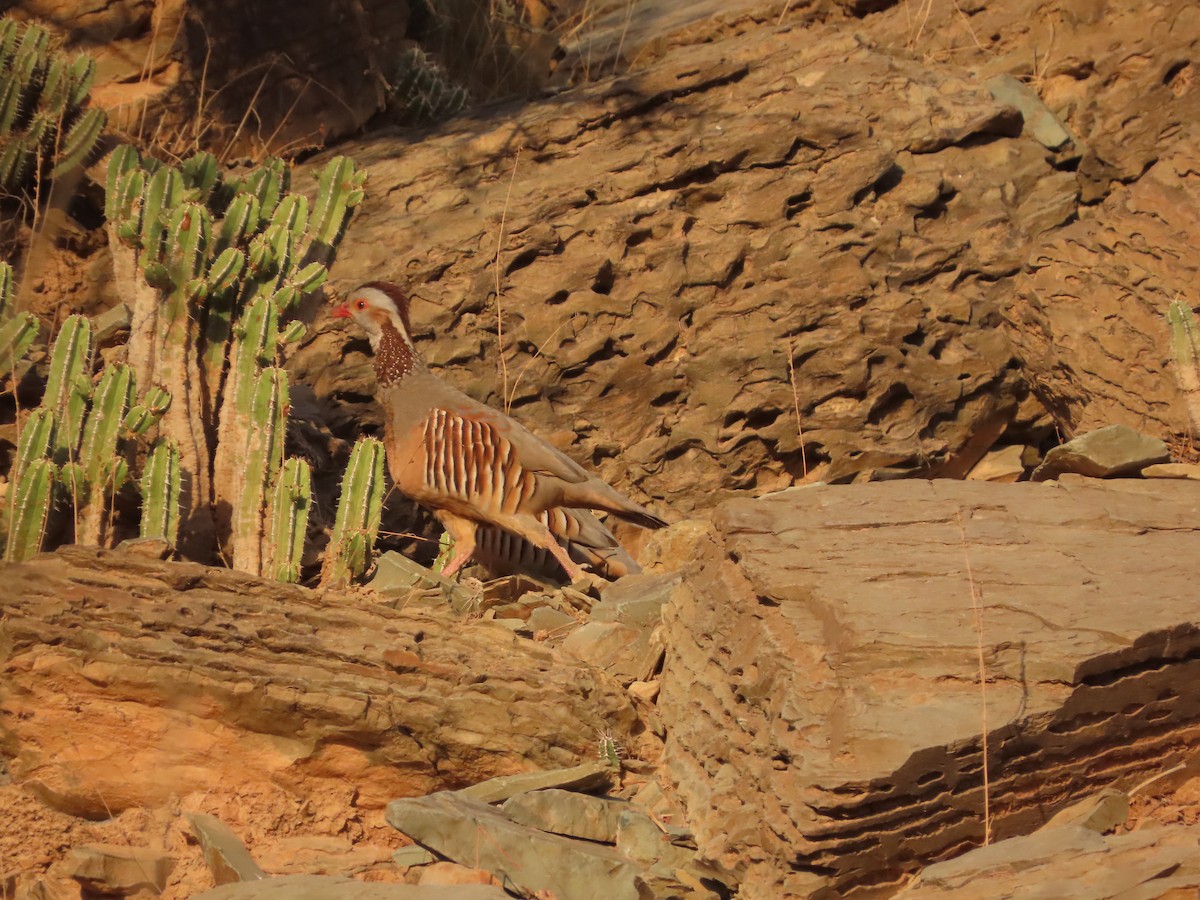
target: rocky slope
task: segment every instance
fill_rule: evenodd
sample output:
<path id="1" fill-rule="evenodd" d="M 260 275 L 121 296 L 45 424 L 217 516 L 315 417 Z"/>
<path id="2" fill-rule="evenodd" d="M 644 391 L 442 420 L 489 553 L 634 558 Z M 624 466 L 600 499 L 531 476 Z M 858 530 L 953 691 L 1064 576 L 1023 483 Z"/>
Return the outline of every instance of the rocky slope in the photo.
<path id="1" fill-rule="evenodd" d="M 365 3 L 347 20 L 326 9 L 276 35 L 242 27 L 213 3 L 101 4 L 72 34 L 101 49 L 101 100 L 133 122 L 146 99 L 151 123 L 196 142 L 173 118 L 205 70 L 235 86 L 205 110 L 221 146 L 252 155 L 272 140 L 315 145 L 332 138 L 370 170 L 370 191 L 333 271 L 338 287 L 389 277 L 412 291 L 419 347 L 448 380 L 503 408 L 676 524 L 629 542 L 649 571 L 592 597 L 503 585 L 485 593 L 404 588 L 339 595 L 285 588 L 140 553 L 67 549 L 6 571 L 0 635 L 0 807 L 14 825 L 0 835 L 0 892 L 12 897 L 191 896 L 224 879 L 291 876 L 223 888 L 224 896 L 343 896 L 352 875 L 366 896 L 454 897 L 434 880 L 565 897 L 652 896 L 859 896 L 963 890 L 997 896 L 1065 876 L 1058 860 L 1087 860 L 1086 896 L 1160 896 L 1196 886 L 1196 535 L 1200 498 L 1192 480 L 961 484 L 991 449 L 1011 448 L 1005 477 L 1025 476 L 1058 439 L 1116 422 L 1170 442 L 1178 460 L 1195 453 L 1163 312 L 1171 299 L 1194 302 L 1200 18 L 1183 0 L 1142 8 L 1090 0 L 677 4 L 649 1 L 603 4 L 562 43 L 548 91 L 418 131 L 374 127 L 380 72 L 415 27 L 407 5 Z M 295 440 L 331 478 L 347 437 L 379 426 L 365 342 L 313 308 L 318 328 L 288 363 L 297 381 Z M 78 221 L 32 287 L 40 311 L 110 304 L 105 251 Z M 1127 802 L 1094 830 L 1126 830 L 1154 815 L 1176 827 L 1102 837 L 1069 829 L 1022 838 L 1072 803 L 1109 786 Z M 546 800 L 487 779 L 598 763 L 601 777 L 548 776 Z M 239 132 L 248 83 L 272 59 L 260 121 Z M 238 43 L 204 54 L 208 29 L 239 31 Z M 571 5 L 525 2 L 523 8 L 568 21 Z M 288 40 L 313 52 L 286 65 L 273 48 Z M 436 869 L 410 839 L 456 862 Z M 228 835 L 196 825 L 200 814 L 226 822 Z M 514 851 L 530 842 L 547 849 L 536 863 Z M 65 21 L 51 2 L 24 11 Z M 354 52 L 321 53 L 331 34 Z M 299 164 L 297 185 L 324 160 Z"/>

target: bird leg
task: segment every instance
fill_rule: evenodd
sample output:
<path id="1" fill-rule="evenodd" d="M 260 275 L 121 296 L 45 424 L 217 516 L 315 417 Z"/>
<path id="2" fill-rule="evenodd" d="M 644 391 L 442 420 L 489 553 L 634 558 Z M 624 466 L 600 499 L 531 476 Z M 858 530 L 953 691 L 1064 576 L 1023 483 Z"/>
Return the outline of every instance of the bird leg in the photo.
<path id="1" fill-rule="evenodd" d="M 435 515 L 450 534 L 454 544 L 454 554 L 439 574 L 444 578 L 450 579 L 471 559 L 476 547 L 476 523 L 443 510 L 436 510 Z"/>
<path id="2" fill-rule="evenodd" d="M 551 553 L 565 571 L 571 583 L 578 581 L 586 576 L 583 570 L 571 559 L 566 550 L 557 540 L 546 525 L 531 516 L 511 515 L 495 517 L 496 524 L 516 534 L 532 544 Z"/>

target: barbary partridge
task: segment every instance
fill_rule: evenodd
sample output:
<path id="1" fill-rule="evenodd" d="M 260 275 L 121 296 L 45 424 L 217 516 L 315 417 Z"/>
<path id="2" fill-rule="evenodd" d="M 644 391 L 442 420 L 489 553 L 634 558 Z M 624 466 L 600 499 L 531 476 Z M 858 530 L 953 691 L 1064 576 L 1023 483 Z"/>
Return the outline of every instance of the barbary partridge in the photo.
<path id="1" fill-rule="evenodd" d="M 662 528 L 666 523 L 620 493 L 505 414 L 476 401 L 432 374 L 416 351 L 411 334 L 408 298 L 398 286 L 387 282 L 371 282 L 354 289 L 331 315 L 352 319 L 365 330 L 373 350 L 380 399 L 385 411 L 385 442 L 389 471 L 400 492 L 432 510 L 454 540 L 454 554 L 442 573 L 452 577 L 475 553 L 478 526 L 500 528 L 553 555 L 573 582 L 584 576 L 582 570 L 556 538 L 549 525 L 556 517 L 543 515 L 560 508 L 597 509 L 647 528 Z"/>

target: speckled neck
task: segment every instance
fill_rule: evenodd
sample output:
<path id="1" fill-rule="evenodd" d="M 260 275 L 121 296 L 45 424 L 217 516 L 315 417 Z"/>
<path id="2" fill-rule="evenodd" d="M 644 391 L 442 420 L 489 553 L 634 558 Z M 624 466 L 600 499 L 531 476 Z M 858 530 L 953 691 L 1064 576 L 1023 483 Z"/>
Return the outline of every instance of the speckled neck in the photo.
<path id="1" fill-rule="evenodd" d="M 384 387 L 395 384 L 416 370 L 424 368 L 424 364 L 398 330 L 392 323 L 386 321 L 382 324 L 380 340 L 375 352 L 375 370 L 379 386 Z"/>

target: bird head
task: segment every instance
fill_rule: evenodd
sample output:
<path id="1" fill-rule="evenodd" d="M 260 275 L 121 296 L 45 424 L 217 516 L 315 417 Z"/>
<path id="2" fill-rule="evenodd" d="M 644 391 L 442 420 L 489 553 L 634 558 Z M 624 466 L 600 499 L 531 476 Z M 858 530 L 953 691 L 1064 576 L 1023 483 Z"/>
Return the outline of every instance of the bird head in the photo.
<path id="1" fill-rule="evenodd" d="M 397 332 L 400 338 L 411 348 L 413 344 L 409 319 L 409 298 L 394 282 L 370 282 L 353 289 L 341 303 L 332 310 L 331 315 L 337 318 L 351 318 L 366 332 L 373 349 L 377 351 L 385 333 L 389 327 Z"/>

